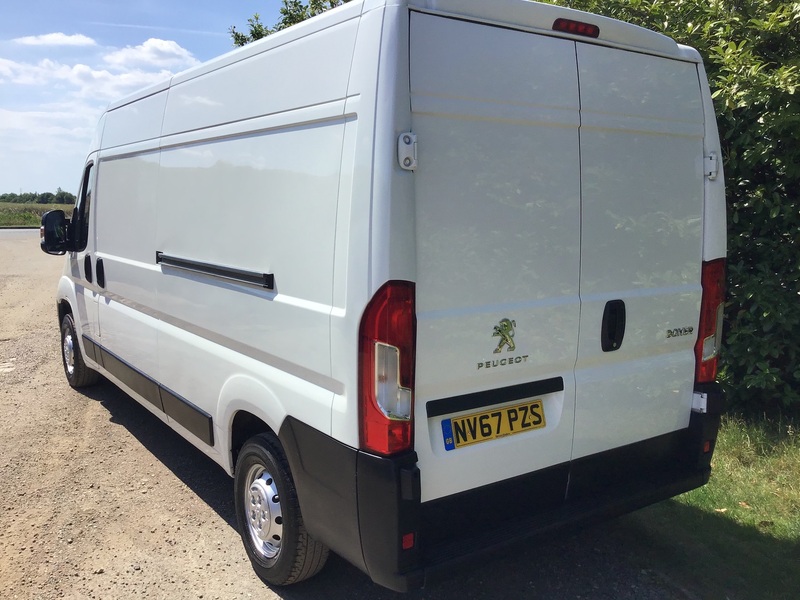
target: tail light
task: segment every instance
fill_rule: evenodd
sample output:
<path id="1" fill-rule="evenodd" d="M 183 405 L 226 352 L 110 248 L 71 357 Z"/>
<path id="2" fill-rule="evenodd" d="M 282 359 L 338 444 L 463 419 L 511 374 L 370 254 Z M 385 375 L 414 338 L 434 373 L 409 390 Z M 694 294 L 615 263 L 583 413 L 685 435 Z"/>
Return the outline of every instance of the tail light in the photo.
<path id="1" fill-rule="evenodd" d="M 695 383 L 707 383 L 716 380 L 718 357 L 721 344 L 723 318 L 725 279 L 725 259 L 718 259 L 713 261 L 703 263 L 701 279 L 702 285 L 702 295 L 698 338 L 695 346 L 696 366 Z"/>
<path id="2" fill-rule="evenodd" d="M 360 326 L 359 351 L 359 397 L 360 445 L 362 449 L 386 456 L 409 450 L 413 447 L 413 416 L 416 318 L 415 313 L 415 289 L 413 283 L 404 281 L 389 281 L 381 287 L 366 307 Z"/>

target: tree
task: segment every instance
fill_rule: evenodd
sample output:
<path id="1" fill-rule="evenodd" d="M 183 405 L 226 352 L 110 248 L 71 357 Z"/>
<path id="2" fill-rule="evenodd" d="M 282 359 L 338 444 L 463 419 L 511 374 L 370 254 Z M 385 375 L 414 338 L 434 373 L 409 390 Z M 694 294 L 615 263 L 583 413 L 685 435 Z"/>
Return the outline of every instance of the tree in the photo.
<path id="1" fill-rule="evenodd" d="M 8 193 L 0 194 L 0 202 L 26 204 L 68 204 L 75 205 L 76 197 L 72 194 L 63 190 L 59 187 L 55 193 L 47 192 L 42 193 L 32 192 L 28 192 L 17 194 L 12 192 Z"/>
<path id="2" fill-rule="evenodd" d="M 72 194 L 63 190 L 59 187 L 56 192 L 55 197 L 55 203 L 60 204 L 68 204 L 75 205 L 76 197 Z"/>
<path id="3" fill-rule="evenodd" d="M 351 0 L 310 0 L 307 4 L 299 0 L 282 0 L 283 4 L 280 10 L 280 19 L 271 29 L 261 22 L 258 12 L 248 19 L 248 33 L 242 33 L 236 30 L 235 26 L 231 26 L 228 31 L 235 46 L 242 46 L 284 29 L 349 1 Z"/>

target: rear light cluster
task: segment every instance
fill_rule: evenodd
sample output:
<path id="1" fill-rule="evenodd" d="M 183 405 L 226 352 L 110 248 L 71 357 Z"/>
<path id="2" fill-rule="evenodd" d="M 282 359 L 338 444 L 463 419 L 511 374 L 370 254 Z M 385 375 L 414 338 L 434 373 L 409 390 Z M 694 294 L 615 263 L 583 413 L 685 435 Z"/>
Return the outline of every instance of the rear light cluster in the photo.
<path id="1" fill-rule="evenodd" d="M 381 287 L 366 307 L 360 326 L 359 347 L 359 399 L 360 445 L 362 449 L 387 457 L 413 448 L 413 416 L 416 318 L 415 313 L 415 288 L 413 283 L 404 281 L 390 281 Z"/>
<path id="2" fill-rule="evenodd" d="M 719 259 L 703 263 L 701 279 L 702 285 L 702 295 L 698 338 L 695 346 L 696 368 L 695 383 L 709 383 L 715 381 L 722 334 L 725 284 L 725 259 Z"/>

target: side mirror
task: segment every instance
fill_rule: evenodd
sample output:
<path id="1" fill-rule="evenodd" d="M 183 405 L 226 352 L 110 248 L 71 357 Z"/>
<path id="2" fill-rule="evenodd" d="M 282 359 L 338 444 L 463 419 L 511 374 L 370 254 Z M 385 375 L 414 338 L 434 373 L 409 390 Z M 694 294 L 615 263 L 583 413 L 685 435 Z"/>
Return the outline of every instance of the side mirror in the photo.
<path id="1" fill-rule="evenodd" d="M 40 248 L 46 253 L 56 255 L 62 255 L 66 253 L 67 249 L 67 231 L 69 222 L 63 210 L 52 210 L 42 214 L 42 224 L 40 230 Z"/>

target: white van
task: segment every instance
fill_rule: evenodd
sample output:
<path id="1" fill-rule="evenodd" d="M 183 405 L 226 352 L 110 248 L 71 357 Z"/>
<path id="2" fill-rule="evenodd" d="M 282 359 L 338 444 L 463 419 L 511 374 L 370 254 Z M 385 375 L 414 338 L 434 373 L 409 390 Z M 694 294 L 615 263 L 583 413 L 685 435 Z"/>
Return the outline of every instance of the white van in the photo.
<path id="1" fill-rule="evenodd" d="M 43 250 L 68 255 L 57 298 L 67 379 L 77 388 L 104 375 L 234 476 L 236 510 L 245 548 L 258 575 L 271 584 L 287 584 L 311 576 L 323 566 L 329 548 L 395 591 L 418 587 L 456 562 L 553 528 L 616 515 L 700 486 L 708 480 L 723 396 L 714 382 L 721 331 L 725 246 L 725 205 L 719 141 L 708 85 L 699 53 L 658 34 L 602 17 L 522 0 L 358 0 L 219 58 L 111 105 L 100 121 L 71 223 L 58 210 L 43 217 Z"/>

